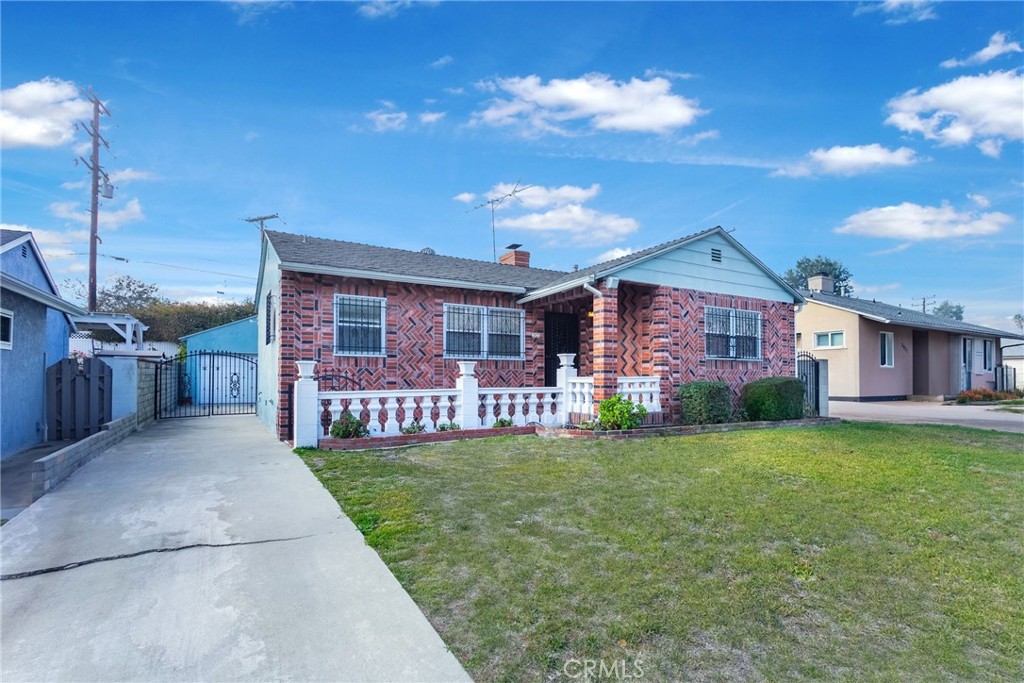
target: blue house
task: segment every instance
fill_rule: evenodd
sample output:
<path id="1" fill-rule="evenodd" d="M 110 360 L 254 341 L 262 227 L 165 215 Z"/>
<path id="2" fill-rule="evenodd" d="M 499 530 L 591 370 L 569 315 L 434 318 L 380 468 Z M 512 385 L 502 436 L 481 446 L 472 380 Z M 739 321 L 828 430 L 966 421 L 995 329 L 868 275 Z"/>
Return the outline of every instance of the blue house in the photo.
<path id="1" fill-rule="evenodd" d="M 196 405 L 252 403 L 256 401 L 258 376 L 257 369 L 258 335 L 257 319 L 254 315 L 249 317 L 180 337 L 188 352 L 186 361 L 179 370 L 188 376 L 179 393 L 185 392 Z"/>
<path id="2" fill-rule="evenodd" d="M 70 316 L 85 315 L 85 311 L 61 298 L 59 291 L 30 232 L 2 229 L 0 233 L 0 459 L 46 440 L 46 422 L 45 371 L 50 365 L 68 356 L 69 334 L 76 328 Z"/>

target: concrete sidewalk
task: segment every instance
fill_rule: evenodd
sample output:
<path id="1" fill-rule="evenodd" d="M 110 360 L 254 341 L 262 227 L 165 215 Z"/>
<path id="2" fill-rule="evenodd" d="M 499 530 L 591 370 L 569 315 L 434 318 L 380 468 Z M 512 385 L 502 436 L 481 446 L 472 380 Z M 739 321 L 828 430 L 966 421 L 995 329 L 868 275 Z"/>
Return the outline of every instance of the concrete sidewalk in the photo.
<path id="1" fill-rule="evenodd" d="M 942 424 L 1019 433 L 1024 433 L 1024 415 L 1006 411 L 996 410 L 994 406 L 964 405 L 949 405 L 933 402 L 903 401 L 881 402 L 861 402 L 829 401 L 829 415 L 847 420 L 884 422 L 910 424 Z"/>
<path id="2" fill-rule="evenodd" d="M 0 529 L 2 568 L 2 681 L 189 681 L 212 680 L 437 681 L 470 680 L 415 604 L 304 464 L 252 415 L 161 421 L 128 438 L 81 469 L 74 477 Z"/>

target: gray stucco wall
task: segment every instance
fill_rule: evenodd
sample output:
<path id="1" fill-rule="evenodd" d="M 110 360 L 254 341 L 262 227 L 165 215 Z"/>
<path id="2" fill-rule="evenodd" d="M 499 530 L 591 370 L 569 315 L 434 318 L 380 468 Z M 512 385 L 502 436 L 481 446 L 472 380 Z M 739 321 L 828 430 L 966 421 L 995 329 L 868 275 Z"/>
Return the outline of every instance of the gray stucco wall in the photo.
<path id="1" fill-rule="evenodd" d="M 47 327 L 60 328 L 61 315 L 57 321 L 48 321 L 48 309 L 43 305 L 16 294 L 4 291 L 0 297 L 0 306 L 13 312 L 12 335 L 12 348 L 0 351 L 0 458 L 4 458 L 45 439 L 45 406 L 44 383 L 46 367 L 64 356 L 56 355 L 59 344 L 46 342 Z M 67 333 L 63 337 L 66 351 Z M 62 328 L 68 329 L 65 320 Z"/>

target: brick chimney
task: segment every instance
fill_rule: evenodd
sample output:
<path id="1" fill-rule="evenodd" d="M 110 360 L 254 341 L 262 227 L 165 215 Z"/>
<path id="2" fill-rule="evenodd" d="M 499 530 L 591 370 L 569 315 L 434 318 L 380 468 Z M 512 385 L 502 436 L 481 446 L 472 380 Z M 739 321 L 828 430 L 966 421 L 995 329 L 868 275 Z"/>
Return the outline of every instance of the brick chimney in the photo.
<path id="1" fill-rule="evenodd" d="M 828 273 L 821 272 L 808 277 L 808 289 L 812 292 L 820 292 L 830 294 L 834 294 L 834 279 Z"/>
<path id="2" fill-rule="evenodd" d="M 502 254 L 499 258 L 499 263 L 509 265 L 528 268 L 530 265 L 530 252 L 520 250 L 521 244 L 509 244 L 506 248 L 510 250 Z"/>

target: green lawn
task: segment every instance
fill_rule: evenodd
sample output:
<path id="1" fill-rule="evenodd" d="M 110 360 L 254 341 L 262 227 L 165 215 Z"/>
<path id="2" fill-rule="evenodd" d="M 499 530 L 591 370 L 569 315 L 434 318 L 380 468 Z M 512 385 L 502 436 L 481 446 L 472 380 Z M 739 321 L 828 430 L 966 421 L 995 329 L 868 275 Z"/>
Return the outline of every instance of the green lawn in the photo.
<path id="1" fill-rule="evenodd" d="M 1021 436 L 947 427 L 847 424 L 822 428 L 754 431 L 632 441 L 591 442 L 508 437 L 363 453 L 299 452 L 387 563 L 476 681 L 566 680 L 589 658 L 650 680 L 821 679 L 917 680 L 980 679 L 1024 680 L 1024 459 Z"/>

